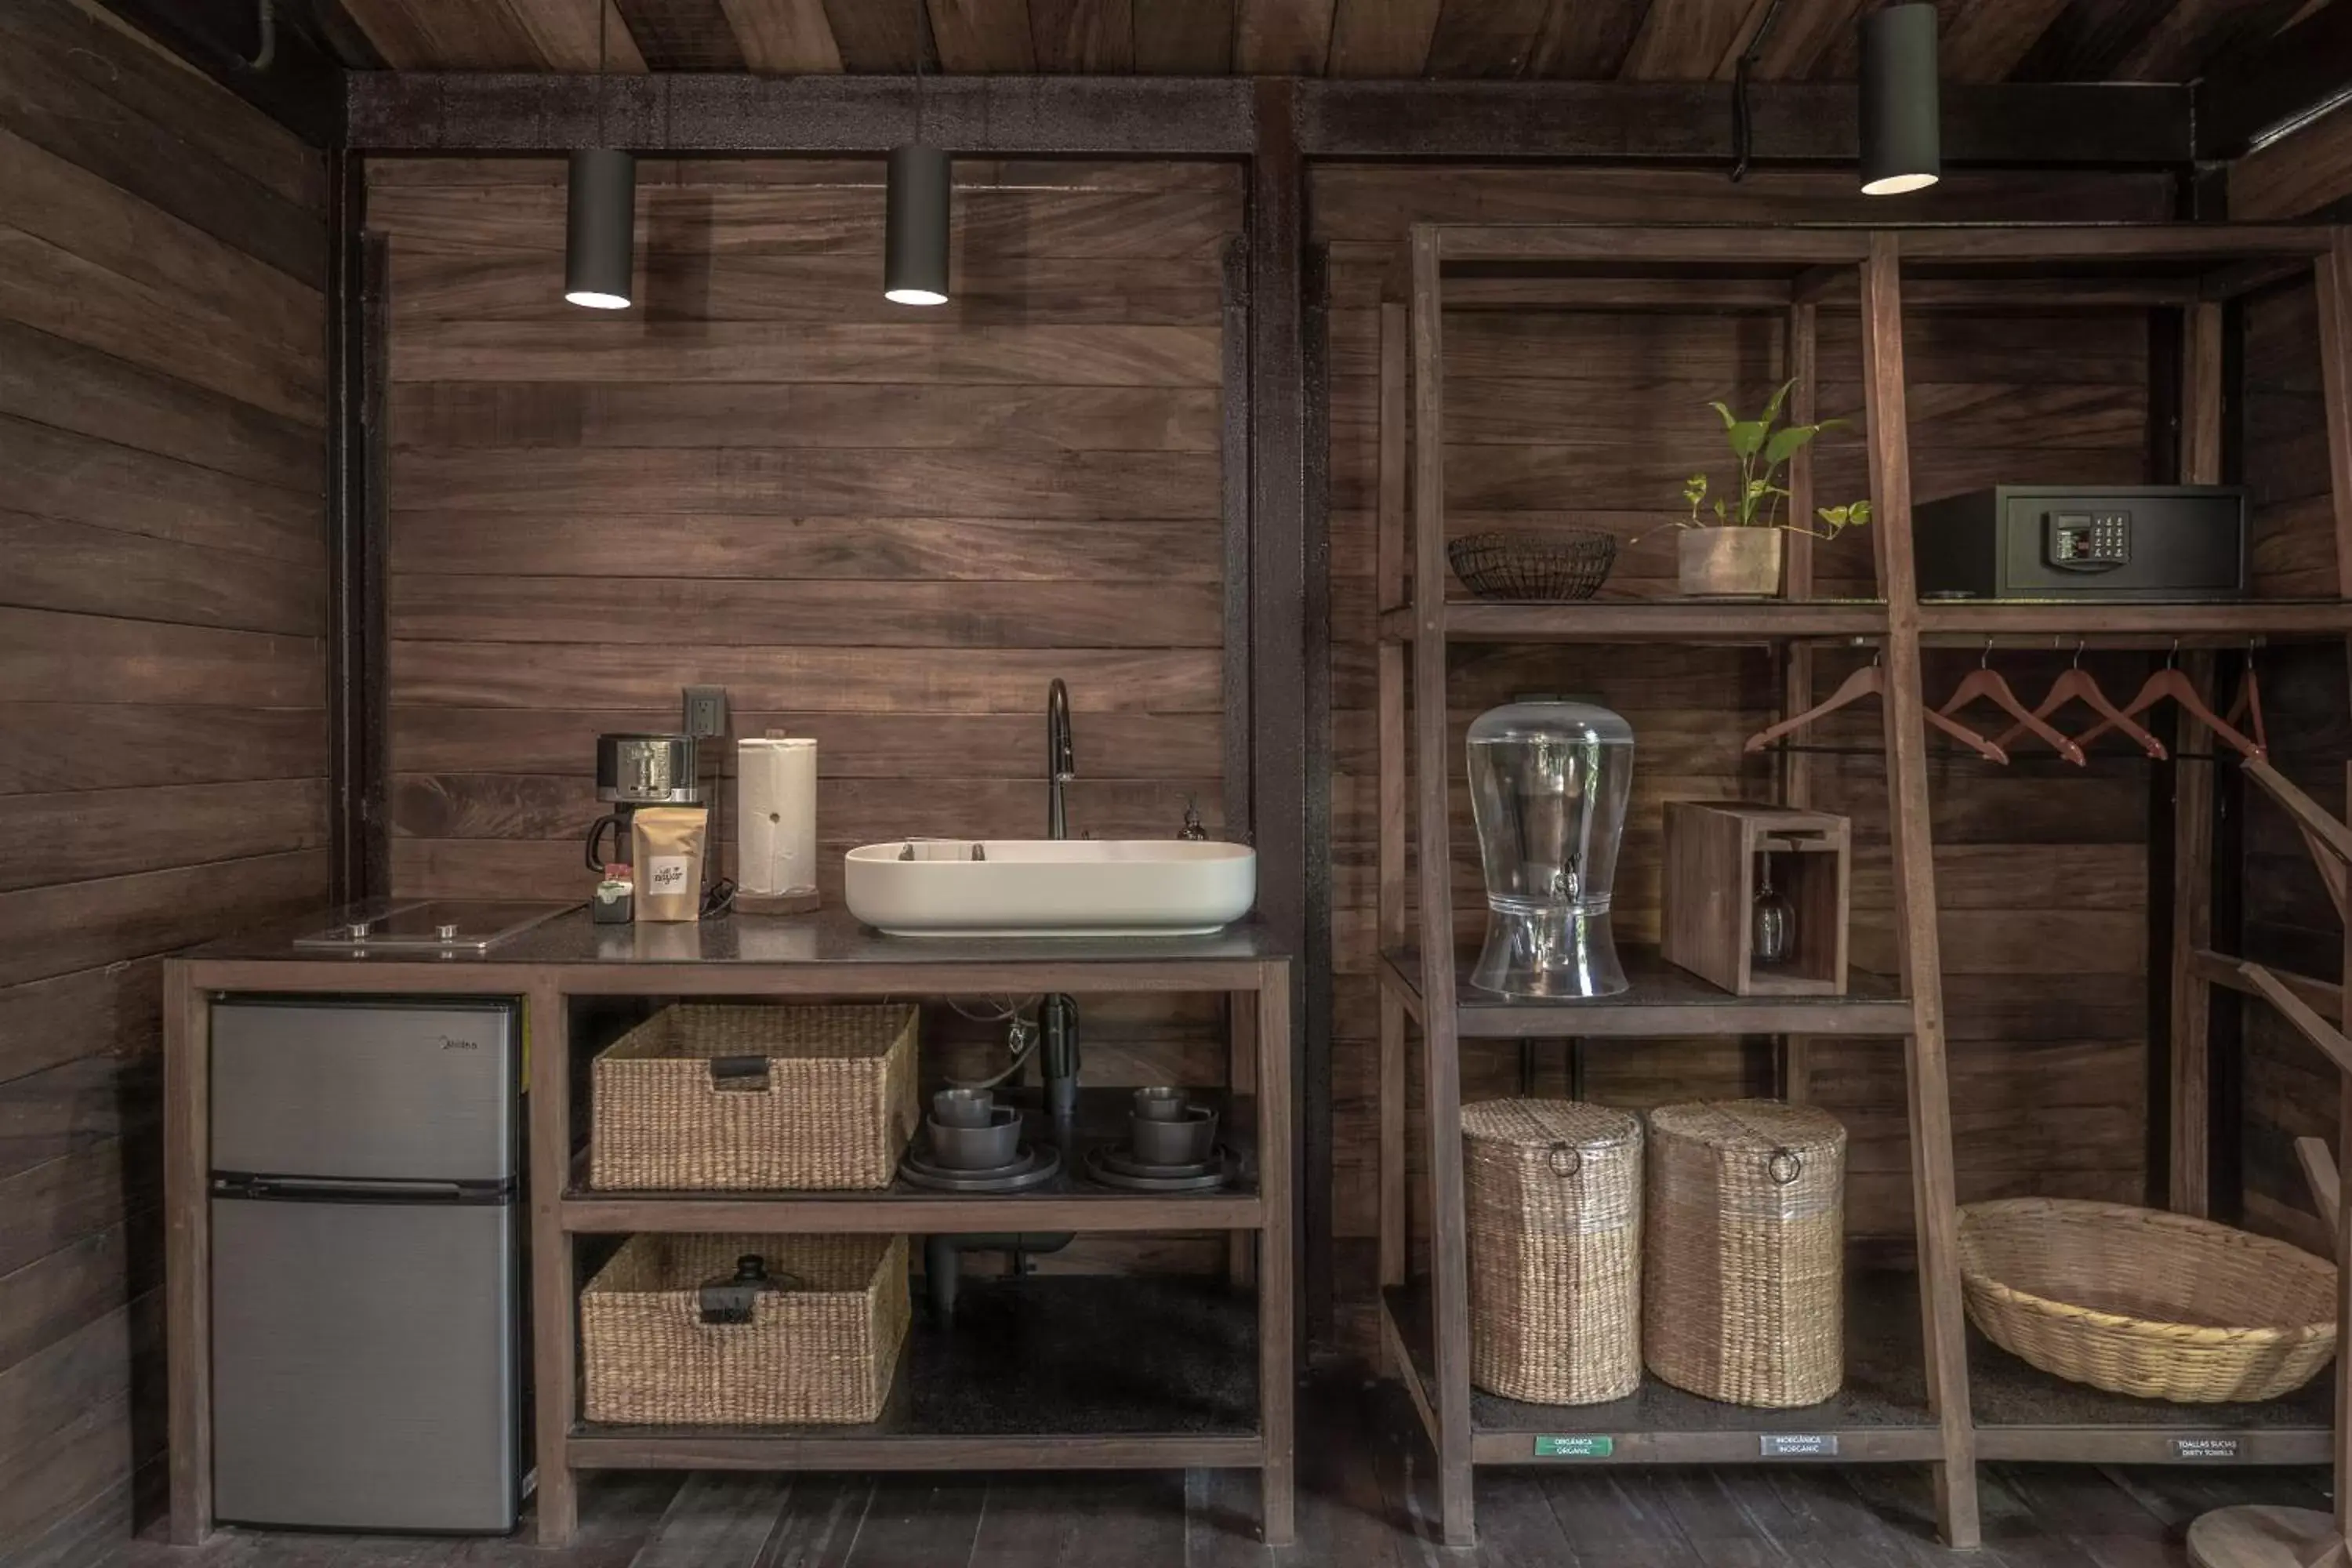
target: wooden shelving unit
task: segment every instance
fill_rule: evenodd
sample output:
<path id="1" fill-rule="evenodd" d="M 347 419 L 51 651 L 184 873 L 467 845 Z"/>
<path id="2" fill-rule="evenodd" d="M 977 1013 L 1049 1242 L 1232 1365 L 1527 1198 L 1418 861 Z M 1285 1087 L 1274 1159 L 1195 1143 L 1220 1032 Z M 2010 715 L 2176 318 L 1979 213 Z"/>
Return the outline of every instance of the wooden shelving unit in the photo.
<path id="1" fill-rule="evenodd" d="M 1381 310 L 1378 691 L 1381 1336 L 1438 1452 L 1446 1542 L 1475 1541 L 1472 1476 L 1479 1464 L 1911 1461 L 1932 1466 L 1940 1532 L 1955 1547 L 1977 1544 L 1979 1458 L 2144 1463 L 2189 1458 L 2198 1440 L 2227 1436 L 2248 1461 L 2302 1463 L 2330 1456 L 2333 1392 L 2323 1385 L 2263 1407 L 2196 1409 L 2110 1397 L 2043 1375 L 1973 1336 L 1965 1321 L 1954 1254 L 1957 1209 L 1921 676 L 1923 647 L 2049 637 L 2049 646 L 2198 649 L 2352 635 L 2352 432 L 2345 413 L 2352 361 L 2352 241 L 2325 226 L 1418 226 Z M 1899 1038 L 1906 1058 L 1916 1274 L 1859 1279 L 1848 1316 L 1849 1384 L 1834 1401 L 1803 1411 L 1759 1411 L 1712 1404 L 1654 1384 L 1613 1405 L 1548 1408 L 1496 1398 L 1471 1388 L 1458 1045 L 1461 1040 L 1781 1036 L 1792 1058 L 1806 1037 L 1843 1035 Z M 1784 708 L 1811 701 L 1813 649 L 1859 640 L 1877 647 L 1886 672 L 1884 741 L 1901 974 L 1876 981 L 1857 972 L 1852 995 L 1805 999 L 1733 997 L 1639 951 L 1624 953 L 1633 989 L 1600 1003 L 1524 1004 L 1468 992 L 1456 973 L 1448 788 L 1458 763 L 1448 736 L 1449 642 L 1764 645 L 1780 652 Z M 1960 310 L 2040 305 L 2175 308 L 2184 312 L 2182 480 L 2220 479 L 2222 300 L 2316 268 L 2334 338 L 2326 345 L 2343 590 L 2338 599 L 2090 605 L 2054 602 L 1919 602 L 1914 571 L 1903 324 L 1909 309 Z M 1859 308 L 1877 599 L 1815 599 L 1809 542 L 1793 535 L 1780 601 L 1495 604 L 1449 599 L 1445 555 L 1444 317 L 1449 306 L 1605 308 L 1627 278 L 1643 281 L 1644 307 L 1765 310 L 1783 315 L 1793 418 L 1813 416 L 1817 310 Z M 2205 1118 L 2203 1005 L 2218 963 L 2201 962 L 2212 769 L 2186 768 L 2180 819 L 2172 1018 L 2175 1146 Z M 1406 1035 L 1421 1034 L 1433 1216 L 1428 1276 L 1409 1282 L 1404 1179 Z M 1791 515 L 1811 516 L 1811 471 L 1801 457 L 1790 470 Z M 1407 932 L 1408 837 L 1417 856 L 1418 932 Z M 1802 767 L 1784 775 L 1785 804 L 1808 805 Z M 2201 1181 L 2175 1205 L 2203 1212 Z"/>
<path id="2" fill-rule="evenodd" d="M 215 944 L 165 966 L 166 1198 L 169 1218 L 173 1537 L 194 1544 L 212 1531 L 209 1365 L 208 1047 L 212 999 L 225 993 L 479 995 L 520 998 L 528 1040 L 528 1184 L 538 1539 L 558 1546 L 575 1533 L 579 1472 L 609 1468 L 954 1470 L 1232 1468 L 1260 1471 L 1264 1539 L 1283 1545 L 1293 1537 L 1294 1330 L 1289 961 L 1255 925 L 1200 938 L 922 942 L 880 938 L 836 909 L 802 919 L 734 919 L 665 929 L 666 957 L 652 961 L 574 910 L 474 960 L 448 962 L 299 953 L 274 933 Z M 591 998 L 904 999 L 1045 994 L 1206 993 L 1225 998 L 1229 1048 L 1220 1139 L 1239 1156 L 1241 1178 L 1216 1193 L 1161 1195 L 1109 1191 L 1070 1173 L 1019 1194 L 944 1194 L 899 1184 L 874 1193 L 639 1193 L 589 1190 L 572 1109 L 586 1052 L 574 1050 L 575 1003 Z M 893 1394 L 875 1424 L 779 1427 L 601 1426 L 580 1419 L 578 1308 L 583 1240 L 641 1232 L 960 1234 L 1060 1231 L 1229 1234 L 1230 1278 L 1046 1275 L 964 1281 L 952 1326 L 933 1323 L 919 1303 Z M 1079 1138 L 1108 1137 L 1119 1090 L 1081 1091 Z"/>

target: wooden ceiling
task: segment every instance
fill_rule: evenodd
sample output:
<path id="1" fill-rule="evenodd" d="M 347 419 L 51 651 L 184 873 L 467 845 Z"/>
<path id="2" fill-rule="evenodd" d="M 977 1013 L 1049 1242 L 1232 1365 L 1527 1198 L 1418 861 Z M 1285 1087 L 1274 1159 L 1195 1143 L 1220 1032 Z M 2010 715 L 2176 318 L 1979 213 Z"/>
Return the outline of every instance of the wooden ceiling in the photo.
<path id="1" fill-rule="evenodd" d="M 951 72 L 1215 74 L 1664 80 L 1727 78 L 1775 0 L 927 0 L 931 67 Z M 600 4 L 614 70 L 901 73 L 915 68 L 919 33 L 913 0 L 314 0 L 321 9 L 336 5 L 373 47 L 383 64 L 397 69 L 582 71 L 597 68 Z M 1943 72 L 1949 80 L 2193 80 L 2219 56 L 2265 38 L 2305 13 L 2352 0 L 1940 0 Z M 1764 79 L 1847 79 L 1855 74 L 1855 20 L 1879 0 L 1780 0 L 1756 70 Z"/>

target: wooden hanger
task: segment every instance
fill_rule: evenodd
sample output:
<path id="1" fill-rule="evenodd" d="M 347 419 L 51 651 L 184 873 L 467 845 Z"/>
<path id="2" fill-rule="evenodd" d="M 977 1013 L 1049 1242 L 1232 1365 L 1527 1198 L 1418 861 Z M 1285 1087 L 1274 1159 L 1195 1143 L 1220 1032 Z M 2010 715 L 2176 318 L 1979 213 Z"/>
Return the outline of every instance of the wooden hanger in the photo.
<path id="1" fill-rule="evenodd" d="M 2267 741 L 2254 659 L 2255 647 L 2249 645 L 2239 691 L 2225 717 L 2231 725 L 2238 725 L 2242 719 L 2250 719 L 2250 738 L 2263 754 L 2267 755 Z"/>
<path id="2" fill-rule="evenodd" d="M 2081 668 L 2080 661 L 2084 646 L 2079 639 L 2073 665 L 2061 675 L 2032 715 L 2046 721 L 2056 710 L 2079 700 L 2142 747 L 2150 759 L 2164 760 L 2168 754 L 2161 742 L 2115 707 L 2094 678 Z M 1996 743 L 2007 747 L 2027 730 L 2021 722 L 1996 739 Z"/>
<path id="3" fill-rule="evenodd" d="M 2053 747 L 2068 761 L 2082 766 L 2086 759 L 2081 747 L 2025 708 L 2003 678 L 1990 668 L 1990 643 L 1989 639 L 1978 670 L 1971 672 L 1937 712 L 1947 718 L 1978 700 L 1989 700 L 2019 721 L 2017 731 L 2028 731 Z M 2011 737 L 2004 737 L 1991 743 L 2000 745 Z"/>
<path id="4" fill-rule="evenodd" d="M 1870 695 L 1885 696 L 1885 679 L 1881 663 L 1876 659 L 1850 676 L 1827 700 L 1749 736 L 1743 749 L 1750 752 L 1761 752 L 1776 741 L 1805 727 L 1827 714 Z M 1922 710 L 1926 721 L 1991 762 L 2006 763 L 2009 756 L 1999 745 L 1944 715 L 1930 710 Z"/>
<path id="5" fill-rule="evenodd" d="M 2138 693 L 2122 710 L 2126 717 L 2135 718 L 2161 700 L 2173 700 L 2208 728 L 2218 742 L 2236 751 L 2250 761 L 2261 761 L 2266 754 L 2266 742 L 2249 739 L 2205 706 L 2193 685 L 2174 665 L 2169 653 L 2165 665 L 2150 676 Z M 2116 721 L 2104 721 L 2078 738 L 2086 743 L 2117 726 Z M 2249 704 L 2259 719 L 2259 691 L 2248 698 Z"/>

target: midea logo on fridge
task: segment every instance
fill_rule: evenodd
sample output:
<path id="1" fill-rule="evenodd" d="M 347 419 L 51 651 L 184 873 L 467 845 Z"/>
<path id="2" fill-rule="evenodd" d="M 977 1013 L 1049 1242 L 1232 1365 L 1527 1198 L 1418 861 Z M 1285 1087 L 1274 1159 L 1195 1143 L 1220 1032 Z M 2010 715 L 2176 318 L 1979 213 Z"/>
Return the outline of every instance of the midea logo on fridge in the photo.
<path id="1" fill-rule="evenodd" d="M 480 1042 L 472 1039 L 448 1036 L 440 1037 L 440 1047 L 444 1050 L 460 1050 L 474 1051 L 482 1048 Z"/>

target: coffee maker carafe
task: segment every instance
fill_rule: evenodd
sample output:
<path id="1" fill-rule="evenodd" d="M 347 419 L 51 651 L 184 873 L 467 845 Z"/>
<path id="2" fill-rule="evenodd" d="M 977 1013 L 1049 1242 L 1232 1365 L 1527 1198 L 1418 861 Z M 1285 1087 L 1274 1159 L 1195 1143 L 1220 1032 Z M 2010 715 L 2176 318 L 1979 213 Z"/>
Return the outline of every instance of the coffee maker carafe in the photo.
<path id="1" fill-rule="evenodd" d="M 695 739 L 679 734 L 604 734 L 597 740 L 597 798 L 615 808 L 593 825 L 586 838 L 585 858 L 589 869 L 601 872 L 609 860 L 626 860 L 630 855 L 631 820 L 637 807 L 654 805 L 694 805 L 701 803 Z M 614 833 L 614 847 L 608 856 L 602 845 L 607 829 Z"/>
<path id="2" fill-rule="evenodd" d="M 1628 722 L 1610 710 L 1584 702 L 1530 700 L 1492 710 L 1473 721 L 1468 737 L 1468 774 L 1489 908 L 1487 936 L 1470 979 L 1477 988 L 1507 995 L 1560 1000 L 1607 996 L 1625 990 L 1628 984 L 1614 951 L 1610 912 L 1614 873 L 1630 792 L 1633 736 Z"/>

